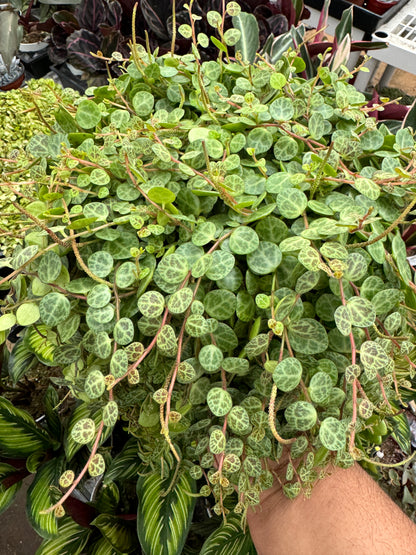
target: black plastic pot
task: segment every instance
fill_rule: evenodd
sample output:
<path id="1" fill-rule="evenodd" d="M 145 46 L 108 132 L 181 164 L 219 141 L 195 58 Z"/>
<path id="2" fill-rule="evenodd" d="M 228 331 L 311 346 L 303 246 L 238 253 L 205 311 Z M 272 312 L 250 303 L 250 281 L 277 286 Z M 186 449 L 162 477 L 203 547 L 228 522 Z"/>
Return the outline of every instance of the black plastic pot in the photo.
<path id="1" fill-rule="evenodd" d="M 69 87 L 74 89 L 78 91 L 83 94 L 87 88 L 87 83 L 73 75 L 69 69 L 67 68 L 65 64 L 60 65 L 53 65 L 49 68 L 57 74 L 64 88 L 65 87 Z"/>

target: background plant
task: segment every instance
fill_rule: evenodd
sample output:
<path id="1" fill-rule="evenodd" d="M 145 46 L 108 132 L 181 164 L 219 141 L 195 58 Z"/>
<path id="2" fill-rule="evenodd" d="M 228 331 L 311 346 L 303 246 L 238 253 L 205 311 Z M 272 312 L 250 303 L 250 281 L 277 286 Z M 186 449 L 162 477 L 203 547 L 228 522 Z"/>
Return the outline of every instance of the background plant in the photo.
<path id="1" fill-rule="evenodd" d="M 64 89 L 49 79 L 28 80 L 27 87 L 0 93 L 0 124 L 1 128 L 0 141 L 0 151 L 3 155 L 0 159 L 0 212 L 1 216 L 0 231 L 2 236 L 1 249 L 4 254 L 10 254 L 15 246 L 20 243 L 27 229 L 34 223 L 27 221 L 26 216 L 22 221 L 22 212 L 12 203 L 17 203 L 22 207 L 29 202 L 35 189 L 34 185 L 36 180 L 27 173 L 24 178 L 21 174 L 23 168 L 27 167 L 35 159 L 25 151 L 28 142 L 34 134 L 46 132 L 51 124 L 55 121 L 54 112 L 58 101 L 65 106 L 70 107 L 79 94 L 71 89 Z M 20 174 L 19 182 L 10 187 L 10 182 L 15 180 L 16 173 Z"/>
<path id="2" fill-rule="evenodd" d="M 415 287 L 398 227 L 415 207 L 413 158 L 415 151 L 413 130 L 405 127 L 395 135 L 367 115 L 366 98 L 347 82 L 351 75 L 341 66 L 335 72 L 321 64 L 312 80 L 302 77 L 306 62 L 293 50 L 273 64 L 260 60 L 254 64 L 229 57 L 229 46 L 241 37 L 222 28 L 222 15 L 213 13 L 209 20 L 219 23 L 219 60 L 200 62 L 194 23 L 181 31 L 192 35 L 194 54 L 158 56 L 135 44 L 120 76 L 103 87 L 94 88 L 76 102 L 75 117 L 62 107 L 57 110 L 53 134 L 33 137 L 26 150 L 40 161 L 30 169 L 37 175 L 37 196 L 25 209 L 38 223 L 8 260 L 10 274 L 5 280 L 10 288 L 0 319 L 0 333 L 4 339 L 16 323 L 24 328 L 21 339 L 3 356 L 10 379 L 17 383 L 34 363 L 41 362 L 54 384 L 46 391 L 44 423 L 40 425 L 5 398 L 0 398 L 0 448 L 6 485 L 20 477 L 17 458 L 36 476 L 28 495 L 28 514 L 35 529 L 46 539 L 38 553 L 68 550 L 72 553 L 132 552 L 157 553 L 235 553 L 254 552 L 239 520 L 273 481 L 267 460 L 279 460 L 284 444 L 290 451 L 283 488 L 287 496 L 309 495 L 316 480 L 324 476 L 329 462 L 345 468 L 357 460 L 375 466 L 374 447 L 392 433 L 410 451 L 407 422 L 402 409 L 413 395 Z M 213 514 L 227 518 L 201 546 L 203 535 L 190 526 L 197 496 L 205 499 Z M 77 512 L 74 493 L 91 503 Z M 1 501 L 5 507 L 14 493 L 3 486 Z M 233 2 L 227 12 L 239 16 Z M 137 508 L 137 526 L 130 519 Z M 221 522 L 215 517 L 206 530 Z"/>

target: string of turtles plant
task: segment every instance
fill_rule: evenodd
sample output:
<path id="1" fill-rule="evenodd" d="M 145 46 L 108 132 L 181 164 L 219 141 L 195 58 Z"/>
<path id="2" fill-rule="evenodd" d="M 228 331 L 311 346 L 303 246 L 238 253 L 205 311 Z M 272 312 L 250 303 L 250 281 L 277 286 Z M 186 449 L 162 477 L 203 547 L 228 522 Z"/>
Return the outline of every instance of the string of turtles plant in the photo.
<path id="1" fill-rule="evenodd" d="M 19 347 L 34 353 L 43 364 L 62 368 L 62 377 L 54 381 L 78 401 L 64 435 L 66 458 L 59 467 L 62 496 L 56 499 L 56 489 L 37 506 L 39 525 L 64 513 L 63 504 L 89 473 L 106 481 L 106 442 L 119 421 L 134 439 L 142 466 L 137 486 L 138 504 L 137 533 L 144 553 L 160 553 L 159 516 L 175 506 L 168 520 L 177 533 L 167 537 L 163 553 L 181 553 L 192 518 L 193 496 L 213 496 L 212 510 L 234 524 L 274 481 L 268 462 L 280 459 L 284 445 L 288 454 L 283 490 L 289 498 L 309 493 L 330 463 L 346 468 L 356 460 L 372 460 L 373 449 L 401 418 L 408 396 L 413 394 L 416 291 L 399 224 L 414 211 L 415 197 L 415 143 L 413 129 L 403 128 L 395 135 L 368 115 L 365 97 L 347 82 L 351 74 L 344 66 L 334 73 L 321 64 L 315 78 L 303 79 L 304 60 L 291 50 L 273 66 L 262 59 L 249 65 L 240 54 L 231 59 L 227 47 L 240 39 L 239 29 L 222 33 L 223 15 L 208 13 L 210 24 L 220 30 L 219 60 L 200 62 L 199 50 L 207 41 L 195 35 L 190 9 L 191 24 L 178 31 L 193 38 L 193 54 L 160 56 L 132 43 L 131 59 L 120 60 L 124 73 L 106 86 L 90 89 L 76 104 L 75 117 L 59 106 L 53 134 L 33 137 L 27 151 L 41 161 L 30 169 L 39 183 L 35 200 L 25 207 L 29 217 L 39 225 L 7 261 L 12 271 L 5 280 L 12 288 L 1 310 L 0 329 L 3 341 L 16 322 L 25 329 Z M 81 468 L 71 468 L 71 456 L 83 447 L 88 453 Z M 219 538 L 214 534 L 201 552 L 212 553 Z M 238 14 L 238 5 L 232 1 L 226 8 L 230 15 Z M 0 454 L 9 439 L 0 434 Z"/>

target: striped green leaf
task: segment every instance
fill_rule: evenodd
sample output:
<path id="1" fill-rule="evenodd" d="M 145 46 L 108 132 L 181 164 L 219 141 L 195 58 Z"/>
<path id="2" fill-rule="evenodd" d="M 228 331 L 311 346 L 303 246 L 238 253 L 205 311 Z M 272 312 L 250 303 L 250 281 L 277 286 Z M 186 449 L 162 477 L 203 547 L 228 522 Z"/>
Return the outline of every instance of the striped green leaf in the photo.
<path id="1" fill-rule="evenodd" d="M 32 417 L 27 412 L 13 406 L 11 402 L 0 396 L 0 455 L 12 458 L 25 458 L 34 452 L 45 448 L 50 445 L 50 439 L 44 431 L 37 427 Z"/>
<path id="2" fill-rule="evenodd" d="M 22 339 L 19 339 L 14 346 L 7 360 L 7 370 L 14 383 L 17 383 L 24 375 L 28 371 L 35 365 L 37 361 L 36 357 L 28 348 Z"/>
<path id="3" fill-rule="evenodd" d="M 61 421 L 59 417 L 57 408 L 59 404 L 59 397 L 57 392 L 51 384 L 47 390 L 44 397 L 43 402 L 44 409 L 48 426 L 48 431 L 52 437 L 59 441 L 61 440 L 61 434 L 62 430 Z"/>
<path id="4" fill-rule="evenodd" d="M 244 532 L 241 527 L 239 518 L 235 516 L 227 516 L 227 522 L 221 525 L 208 537 L 203 546 L 200 555 L 255 555 L 257 554 L 248 531 Z"/>
<path id="5" fill-rule="evenodd" d="M 113 460 L 109 465 L 108 469 L 104 476 L 103 484 L 106 485 L 114 481 L 121 481 L 123 482 L 137 477 L 140 464 L 140 460 L 138 457 L 138 446 L 136 438 L 132 438 L 127 441 L 122 450 Z"/>
<path id="6" fill-rule="evenodd" d="M 71 518 L 65 517 L 60 523 L 58 533 L 58 535 L 52 538 L 44 540 L 34 555 L 79 555 L 83 550 L 91 534 L 91 530 L 81 526 L 74 522 Z"/>
<path id="7" fill-rule="evenodd" d="M 122 554 L 138 552 L 138 542 L 135 527 L 133 523 L 119 518 L 113 515 L 101 513 L 97 518 L 93 520 L 91 524 L 97 527 L 105 538 L 117 552 Z"/>
<path id="8" fill-rule="evenodd" d="M 389 418 L 393 428 L 393 431 L 391 435 L 397 443 L 402 451 L 407 454 L 411 454 L 411 442 L 410 440 L 411 436 L 409 422 L 407 418 L 405 413 L 398 413 L 393 417 Z M 399 407 L 391 403 L 398 411 Z"/>
<path id="9" fill-rule="evenodd" d="M 152 474 L 139 477 L 137 484 L 138 507 L 137 524 L 137 532 L 143 552 L 147 555 L 181 555 L 191 522 L 196 499 L 187 494 L 196 492 L 196 482 L 186 473 L 182 473 L 179 479 L 169 492 L 165 494 L 172 482 L 173 475 L 163 479 L 157 474 Z"/>
<path id="10" fill-rule="evenodd" d="M 51 496 L 51 491 L 50 486 L 58 486 L 59 478 L 63 471 L 64 457 L 59 457 L 51 460 L 40 467 L 27 493 L 27 501 L 26 508 L 27 516 L 34 530 L 42 537 L 46 539 L 53 538 L 58 532 L 57 520 L 53 513 L 40 514 L 53 505 L 54 501 Z"/>
<path id="11" fill-rule="evenodd" d="M 0 514 L 7 510 L 7 509 L 11 504 L 14 500 L 14 499 L 22 484 L 21 480 L 6 489 L 3 485 L 0 485 Z M 16 472 L 16 469 L 12 466 L 8 464 L 4 463 L 0 463 L 0 482 L 5 478 L 10 475 Z"/>
<path id="12" fill-rule="evenodd" d="M 88 555 L 118 555 L 118 553 L 106 539 L 106 538 L 102 537 L 101 539 L 94 543 L 90 551 L 88 551 Z"/>

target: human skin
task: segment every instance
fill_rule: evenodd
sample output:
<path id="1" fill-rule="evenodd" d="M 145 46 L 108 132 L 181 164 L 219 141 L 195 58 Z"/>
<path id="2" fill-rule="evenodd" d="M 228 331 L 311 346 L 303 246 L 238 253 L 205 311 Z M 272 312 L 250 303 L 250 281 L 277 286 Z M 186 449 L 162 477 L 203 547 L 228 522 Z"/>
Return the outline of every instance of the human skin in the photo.
<path id="1" fill-rule="evenodd" d="M 333 468 L 329 476 L 317 482 L 308 500 L 301 495 L 292 501 L 285 497 L 279 483 L 276 479 L 273 487 L 262 493 L 260 506 L 248 512 L 248 524 L 258 555 L 414 555 L 416 547 L 416 526 L 384 492 L 377 484 L 359 465 L 355 465 L 349 469 Z"/>

